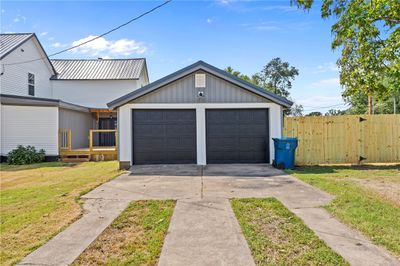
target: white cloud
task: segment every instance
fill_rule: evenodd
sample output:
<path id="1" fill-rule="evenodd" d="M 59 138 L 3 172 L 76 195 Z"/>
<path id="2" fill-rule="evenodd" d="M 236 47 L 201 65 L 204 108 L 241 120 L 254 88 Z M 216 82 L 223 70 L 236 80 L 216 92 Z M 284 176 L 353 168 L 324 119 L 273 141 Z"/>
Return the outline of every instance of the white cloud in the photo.
<path id="1" fill-rule="evenodd" d="M 324 79 L 311 83 L 311 87 L 314 88 L 320 88 L 324 89 L 333 88 L 339 88 L 340 86 L 340 79 L 338 78 L 331 78 L 327 79 Z"/>
<path id="2" fill-rule="evenodd" d="M 217 3 L 224 5 L 228 5 L 234 1 L 235 0 L 217 0 Z"/>
<path id="3" fill-rule="evenodd" d="M 50 47 L 59 48 L 68 46 L 66 44 L 62 44 L 58 42 L 56 42 L 51 44 L 50 43 Z"/>
<path id="4" fill-rule="evenodd" d="M 5 13 L 6 12 L 5 9 L 1 9 L 1 13 Z"/>
<path id="5" fill-rule="evenodd" d="M 267 11 L 281 11 L 286 12 L 297 11 L 298 9 L 297 7 L 288 5 L 276 5 L 272 6 L 259 7 L 256 9 L 259 9 Z"/>
<path id="6" fill-rule="evenodd" d="M 147 48 L 142 42 L 138 42 L 134 40 L 125 39 L 113 40 L 106 40 L 103 36 L 93 41 L 71 50 L 71 52 L 76 53 L 87 54 L 93 56 L 97 56 L 101 55 L 102 57 L 109 56 L 128 56 L 134 54 L 142 54 L 146 52 Z M 92 39 L 96 37 L 96 36 L 91 35 L 86 37 L 79 40 L 73 42 L 72 46 L 78 45 Z"/>
<path id="7" fill-rule="evenodd" d="M 280 27 L 278 22 L 274 21 L 263 21 L 265 22 L 249 23 L 242 24 L 240 25 L 250 30 L 263 31 L 270 31 L 281 30 L 282 28 Z"/>
<path id="8" fill-rule="evenodd" d="M 317 66 L 317 68 L 314 72 L 314 73 L 318 73 L 333 72 L 338 72 L 338 68 L 336 64 L 332 62 L 326 62 L 321 65 Z"/>
<path id="9" fill-rule="evenodd" d="M 48 41 L 52 41 L 56 39 L 54 37 L 50 37 L 49 36 Z"/>
<path id="10" fill-rule="evenodd" d="M 49 33 L 47 32 L 42 32 L 38 35 L 43 36 L 45 36 Z"/>
<path id="11" fill-rule="evenodd" d="M 27 19 L 26 17 L 21 15 L 17 15 L 13 20 L 14 23 L 17 23 L 23 21 L 21 22 L 25 23 Z"/>
<path id="12" fill-rule="evenodd" d="M 209 24 L 213 23 L 212 22 L 212 19 L 211 18 L 207 18 L 206 22 Z"/>

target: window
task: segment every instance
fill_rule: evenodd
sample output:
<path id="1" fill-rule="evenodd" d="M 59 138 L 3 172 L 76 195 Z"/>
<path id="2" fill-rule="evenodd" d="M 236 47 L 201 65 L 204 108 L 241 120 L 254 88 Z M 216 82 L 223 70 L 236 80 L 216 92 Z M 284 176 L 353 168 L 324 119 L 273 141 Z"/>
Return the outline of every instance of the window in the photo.
<path id="1" fill-rule="evenodd" d="M 28 93 L 30 96 L 34 96 L 35 94 L 35 75 L 31 73 L 28 73 Z"/>

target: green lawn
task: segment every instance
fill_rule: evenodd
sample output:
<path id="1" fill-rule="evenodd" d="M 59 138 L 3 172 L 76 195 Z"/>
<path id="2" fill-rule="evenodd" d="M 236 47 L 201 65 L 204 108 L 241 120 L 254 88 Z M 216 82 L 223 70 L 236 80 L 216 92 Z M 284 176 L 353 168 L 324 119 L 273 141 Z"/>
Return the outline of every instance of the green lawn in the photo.
<path id="1" fill-rule="evenodd" d="M 152 200 L 147 201 L 140 201 L 132 202 L 128 207 L 76 260 L 72 265 L 156 265 L 159 258 L 166 233 L 168 228 L 175 204 L 175 201 L 169 200 L 160 201 Z"/>
<path id="2" fill-rule="evenodd" d="M 277 200 L 273 198 L 268 198 L 264 199 L 232 199 L 231 204 L 242 230 L 252 252 L 256 265 L 348 265 L 343 258 L 334 252 L 309 229 L 297 216 L 292 213 Z"/>
<path id="3" fill-rule="evenodd" d="M 67 164 L 56 162 L 35 164 L 24 166 L 13 166 L 4 164 L 0 164 L 1 170 L 1 222 L 0 229 L 1 247 L 0 260 L 2 265 L 10 265 L 16 263 L 26 255 L 49 240 L 53 236 L 81 215 L 82 210 L 78 200 L 81 195 L 120 174 L 117 162 L 90 162 L 78 164 Z"/>
<path id="4" fill-rule="evenodd" d="M 379 167 L 366 166 L 362 167 L 307 167 L 299 168 L 287 172 L 302 180 L 331 194 L 337 197 L 328 205 L 324 207 L 343 222 L 360 231 L 371 239 L 375 243 L 383 246 L 392 252 L 395 256 L 400 257 L 400 174 L 399 167 Z"/>

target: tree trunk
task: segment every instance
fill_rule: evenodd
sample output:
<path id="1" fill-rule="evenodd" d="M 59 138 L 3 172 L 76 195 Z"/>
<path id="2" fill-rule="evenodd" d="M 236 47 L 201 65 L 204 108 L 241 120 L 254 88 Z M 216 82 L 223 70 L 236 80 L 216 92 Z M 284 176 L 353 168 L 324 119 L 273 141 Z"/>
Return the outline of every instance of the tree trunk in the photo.
<path id="1" fill-rule="evenodd" d="M 372 96 L 368 96 L 368 113 L 369 115 L 373 114 L 373 100 Z"/>

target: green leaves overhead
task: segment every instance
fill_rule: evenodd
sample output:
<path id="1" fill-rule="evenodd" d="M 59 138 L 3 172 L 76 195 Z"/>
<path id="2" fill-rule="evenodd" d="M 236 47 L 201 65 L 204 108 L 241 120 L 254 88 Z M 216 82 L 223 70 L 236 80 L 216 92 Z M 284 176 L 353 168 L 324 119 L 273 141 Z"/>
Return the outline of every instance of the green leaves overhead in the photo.
<path id="1" fill-rule="evenodd" d="M 345 87 L 344 96 L 349 96 L 361 92 L 378 97 L 385 97 L 394 93 L 392 89 L 400 87 L 400 31 L 399 27 L 400 19 L 400 1 L 396 0 L 323 0 L 321 11 L 322 18 L 333 17 L 337 18 L 337 22 L 332 27 L 332 33 L 334 38 L 332 44 L 332 49 L 341 49 L 341 55 L 337 62 L 340 70 L 340 78 L 341 84 Z M 298 7 L 306 10 L 311 8 L 314 0 L 291 0 L 292 4 L 296 4 Z"/>

